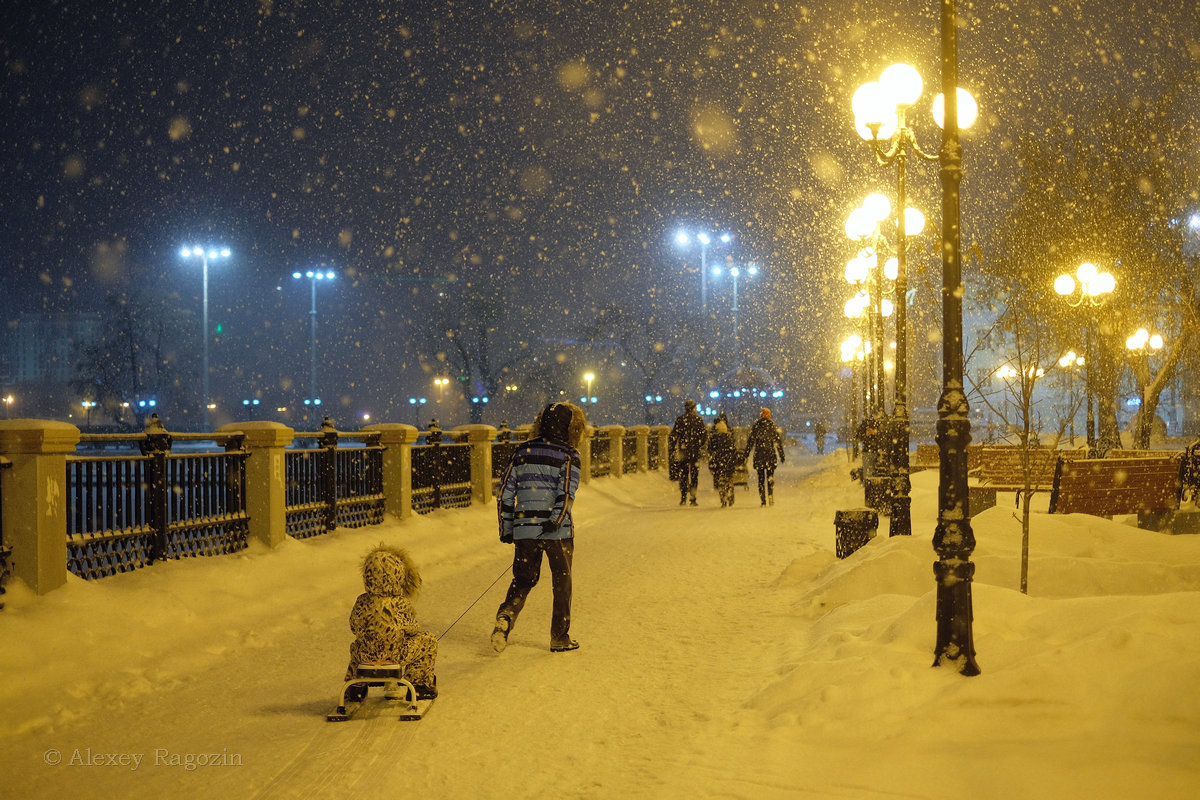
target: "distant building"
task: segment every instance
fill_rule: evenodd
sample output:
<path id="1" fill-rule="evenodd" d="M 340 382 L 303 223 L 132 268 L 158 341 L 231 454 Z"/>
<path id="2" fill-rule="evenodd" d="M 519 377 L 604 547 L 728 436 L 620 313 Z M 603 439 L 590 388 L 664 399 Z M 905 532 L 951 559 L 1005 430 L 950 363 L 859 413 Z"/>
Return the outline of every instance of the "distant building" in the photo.
<path id="1" fill-rule="evenodd" d="M 101 318 L 100 313 L 65 314 L 27 314 L 21 315 L 7 326 L 5 341 L 6 382 L 15 384 L 40 382 L 66 384 L 77 377 L 76 367 L 82 348 L 94 341 L 100 332 Z"/>

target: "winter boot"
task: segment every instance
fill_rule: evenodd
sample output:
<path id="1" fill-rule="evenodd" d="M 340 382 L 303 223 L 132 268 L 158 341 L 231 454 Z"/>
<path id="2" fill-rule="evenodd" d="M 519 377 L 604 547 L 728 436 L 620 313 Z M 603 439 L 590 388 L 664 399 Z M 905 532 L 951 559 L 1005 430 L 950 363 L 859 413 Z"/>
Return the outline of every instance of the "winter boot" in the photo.
<path id="1" fill-rule="evenodd" d="M 416 699 L 420 700 L 437 698 L 438 694 L 436 676 L 433 676 L 430 684 L 417 684 L 413 686 L 416 693 Z"/>
<path id="2" fill-rule="evenodd" d="M 565 652 L 579 649 L 580 645 L 578 641 L 569 638 L 560 642 L 552 642 L 550 648 L 552 652 Z"/>
<path id="3" fill-rule="evenodd" d="M 507 638 L 512 625 L 512 620 L 508 616 L 502 615 L 497 616 L 494 630 L 491 636 L 491 643 L 496 653 L 501 653 L 507 647 Z"/>

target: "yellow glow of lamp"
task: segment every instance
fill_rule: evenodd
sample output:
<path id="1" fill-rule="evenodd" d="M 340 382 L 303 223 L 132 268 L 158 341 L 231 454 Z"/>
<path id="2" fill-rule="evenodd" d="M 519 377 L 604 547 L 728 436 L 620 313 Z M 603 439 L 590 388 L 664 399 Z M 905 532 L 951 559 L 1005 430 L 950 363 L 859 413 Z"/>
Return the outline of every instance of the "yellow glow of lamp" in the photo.
<path id="1" fill-rule="evenodd" d="M 923 89 L 923 81 L 918 71 L 910 65 L 899 63 L 890 66 L 883 71 L 880 78 L 881 96 L 885 98 L 895 106 L 911 106 L 919 99 Z"/>
<path id="2" fill-rule="evenodd" d="M 874 138 L 890 139 L 898 127 L 898 120 L 894 102 L 889 102 L 884 90 L 878 82 L 868 82 L 860 87 L 853 96 L 851 104 L 855 119 L 855 128 L 862 139 L 869 141 Z"/>
<path id="3" fill-rule="evenodd" d="M 956 91 L 958 106 L 958 125 L 960 129 L 969 128 L 978 119 L 978 105 L 974 97 L 966 90 L 960 87 Z M 931 110 L 934 119 L 939 128 L 944 128 L 944 95 L 939 93 L 934 99 Z"/>
<path id="4" fill-rule="evenodd" d="M 905 230 L 906 236 L 915 236 L 921 234 L 924 229 L 926 220 L 924 214 L 918 209 L 911 207 L 907 207 L 904 212 Z"/>

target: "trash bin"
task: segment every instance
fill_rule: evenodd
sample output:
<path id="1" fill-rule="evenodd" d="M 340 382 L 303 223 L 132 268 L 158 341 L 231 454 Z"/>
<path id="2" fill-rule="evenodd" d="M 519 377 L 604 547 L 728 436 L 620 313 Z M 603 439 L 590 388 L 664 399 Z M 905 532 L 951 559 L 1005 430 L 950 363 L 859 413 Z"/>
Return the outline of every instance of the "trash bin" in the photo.
<path id="1" fill-rule="evenodd" d="M 839 510 L 835 512 L 835 526 L 836 532 L 835 551 L 838 559 L 844 559 L 875 537 L 878 527 L 879 513 L 869 508 Z"/>

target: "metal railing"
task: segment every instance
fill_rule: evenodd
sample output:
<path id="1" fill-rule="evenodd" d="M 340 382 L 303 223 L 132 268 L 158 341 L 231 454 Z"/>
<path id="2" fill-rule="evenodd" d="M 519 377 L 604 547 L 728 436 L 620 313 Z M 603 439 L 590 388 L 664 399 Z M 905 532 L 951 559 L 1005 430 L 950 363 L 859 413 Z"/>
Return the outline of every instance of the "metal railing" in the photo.
<path id="1" fill-rule="evenodd" d="M 637 444 L 638 436 L 634 433 L 625 433 L 622 438 L 622 473 L 629 473 L 636 472 L 638 467 L 637 452 Z"/>
<path id="2" fill-rule="evenodd" d="M 291 448 L 285 450 L 285 530 L 290 537 L 301 539 L 321 535 L 340 526 L 354 528 L 382 523 L 384 516 L 384 497 L 382 463 L 383 448 L 379 443 L 380 434 L 369 432 L 339 432 L 327 417 L 320 431 L 312 433 L 296 432 Z M 347 439 L 352 444 L 341 446 Z"/>
<path id="3" fill-rule="evenodd" d="M 612 471 L 612 454 L 611 439 L 605 435 L 592 438 L 591 445 L 591 463 L 590 472 L 593 477 L 601 477 L 610 475 Z"/>
<path id="4" fill-rule="evenodd" d="M 3 481 L 0 481 L 0 597 L 5 593 L 5 585 L 10 575 L 9 560 L 12 551 L 11 547 L 5 544 L 3 536 L 2 509 L 3 509 L 2 490 Z M 6 458 L 0 457 L 0 472 L 11 467 L 11 462 Z M 4 608 L 4 603 L 0 599 L 0 609 Z"/>
<path id="5" fill-rule="evenodd" d="M 164 559 L 237 552 L 247 546 L 248 517 L 246 513 L 245 472 L 246 453 L 241 447 L 241 435 L 168 434 L 155 416 L 142 434 L 81 435 L 80 454 L 66 456 L 68 570 L 88 580 L 130 571 Z M 172 452 L 175 439 L 217 443 L 224 452 Z M 122 454 L 135 444 L 139 454 Z"/>
<path id="6" fill-rule="evenodd" d="M 472 502 L 471 463 L 471 445 L 463 441 L 445 441 L 449 436 L 434 423 L 424 435 L 425 443 L 414 445 L 412 449 L 412 510 L 420 514 L 426 514 L 440 508 L 467 508 Z"/>
<path id="7" fill-rule="evenodd" d="M 93 579 L 133 571 L 165 559 L 228 554 L 245 550 L 251 535 L 273 546 L 283 537 L 308 538 L 342 527 L 355 528 L 383 523 L 386 509 L 402 517 L 411 512 L 425 514 L 439 508 L 466 508 L 481 496 L 495 496 L 515 450 L 529 435 L 528 428 L 513 432 L 504 425 L 489 438 L 476 428 L 445 432 L 434 424 L 425 432 L 406 426 L 377 425 L 366 431 L 340 432 L 327 418 L 318 432 L 296 432 L 279 423 L 240 430 L 231 425 L 216 433 L 170 433 L 155 414 L 141 433 L 74 433 L 75 452 L 48 451 L 32 455 L 16 450 L 0 454 L 0 473 L 20 459 L 57 459 L 64 479 L 46 482 L 29 496 L 16 497 L 11 474 L 1 482 L 11 496 L 0 499 L 0 513 L 40 513 L 48 507 L 62 508 L 62 528 L 46 527 L 52 538 L 66 537 L 66 564 L 38 566 Z M 584 479 L 638 470 L 638 446 L 645 432 L 625 433 L 619 437 L 595 431 L 581 445 L 591 469 Z M 0 580 L 17 555 L 23 568 L 49 549 L 32 548 L 23 540 L 0 540 Z M 664 460 L 660 431 L 645 444 L 652 470 Z M 472 474 L 490 461 L 490 473 Z M 624 452 L 618 460 L 613 446 Z"/>

